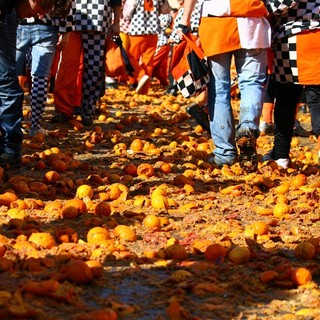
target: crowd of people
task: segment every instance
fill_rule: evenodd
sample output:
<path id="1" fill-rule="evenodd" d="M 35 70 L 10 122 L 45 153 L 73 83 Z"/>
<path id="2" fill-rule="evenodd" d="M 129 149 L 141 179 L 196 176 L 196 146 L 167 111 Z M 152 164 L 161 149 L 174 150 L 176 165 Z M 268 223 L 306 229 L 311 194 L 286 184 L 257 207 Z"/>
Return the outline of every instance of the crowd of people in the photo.
<path id="1" fill-rule="evenodd" d="M 171 8 L 167 0 L 20 0 L 12 1 L 0 0 L 0 127 L 0 166 L 15 167 L 21 164 L 21 147 L 23 135 L 21 129 L 23 93 L 18 77 L 29 76 L 32 115 L 29 135 L 33 136 L 39 131 L 44 131 L 41 126 L 50 80 L 54 79 L 55 114 L 51 120 L 56 123 L 65 123 L 80 114 L 83 126 L 91 125 L 94 120 L 96 103 L 105 87 L 116 87 L 119 81 L 124 81 L 139 94 L 148 94 L 152 78 L 158 79 L 168 94 L 177 95 L 179 89 L 170 72 L 170 58 L 176 44 L 183 40 L 182 34 L 190 32 L 197 36 L 208 60 L 210 81 L 201 101 L 209 113 L 197 117 L 198 108 L 187 109 L 197 118 L 204 120 L 215 146 L 210 162 L 217 168 L 239 162 L 244 171 L 251 172 L 257 169 L 259 159 L 256 148 L 256 142 L 261 132 L 274 132 L 274 148 L 263 157 L 263 161 L 275 161 L 280 167 L 288 168 L 290 164 L 290 144 L 294 134 L 306 135 L 311 134 L 302 128 L 296 117 L 303 92 L 311 117 L 312 132 L 317 139 L 320 159 L 320 78 L 318 66 L 320 62 L 318 39 L 320 30 L 320 0 L 235 1 L 231 0 L 178 0 L 179 7 Z M 106 37 L 120 36 L 133 69 L 132 73 L 113 78 L 105 75 Z M 240 112 L 237 124 L 234 118 L 231 102 L 232 73 L 230 68 L 234 65 L 237 75 L 237 82 L 240 93 Z"/>

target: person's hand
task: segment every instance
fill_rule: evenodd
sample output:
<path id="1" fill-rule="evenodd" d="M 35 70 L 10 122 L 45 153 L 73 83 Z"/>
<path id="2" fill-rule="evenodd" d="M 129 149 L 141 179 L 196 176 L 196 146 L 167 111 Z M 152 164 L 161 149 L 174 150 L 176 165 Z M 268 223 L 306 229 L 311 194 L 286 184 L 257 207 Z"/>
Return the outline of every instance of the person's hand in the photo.
<path id="1" fill-rule="evenodd" d="M 71 33 L 67 32 L 65 33 L 64 33 L 60 35 L 58 40 L 57 47 L 60 50 L 62 50 L 66 45 L 69 41 L 70 35 L 70 34 Z"/>
<path id="2" fill-rule="evenodd" d="M 183 34 L 185 35 L 189 34 L 187 33 L 190 32 L 191 28 L 190 30 L 190 27 L 182 24 L 179 24 L 176 32 L 180 39 L 181 41 L 183 38 Z"/>
<path id="3" fill-rule="evenodd" d="M 119 36 L 120 31 L 120 27 L 119 24 L 112 24 L 108 31 L 108 35 L 115 36 Z"/>

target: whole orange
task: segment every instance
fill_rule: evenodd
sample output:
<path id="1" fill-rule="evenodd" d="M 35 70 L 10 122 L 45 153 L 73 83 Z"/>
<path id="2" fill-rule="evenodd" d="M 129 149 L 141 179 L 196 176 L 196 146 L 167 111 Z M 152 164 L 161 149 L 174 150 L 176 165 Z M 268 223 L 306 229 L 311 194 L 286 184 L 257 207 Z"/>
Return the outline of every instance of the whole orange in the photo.
<path id="1" fill-rule="evenodd" d="M 66 275 L 68 280 L 73 282 L 82 284 L 86 284 L 92 281 L 93 277 L 92 271 L 91 269 L 84 261 L 80 260 L 74 260 L 69 263 L 63 270 Z"/>
<path id="2" fill-rule="evenodd" d="M 123 225 L 119 225 L 115 227 L 114 231 L 114 235 L 120 239 L 122 240 L 129 241 L 135 241 L 137 237 L 135 231 L 131 228 L 129 226 Z"/>
<path id="3" fill-rule="evenodd" d="M 299 286 L 302 285 L 307 284 L 312 279 L 312 275 L 310 271 L 307 269 L 303 267 L 299 267 L 291 270 L 291 272 L 290 277 L 294 284 Z"/>
<path id="4" fill-rule="evenodd" d="M 218 243 L 213 243 L 208 246 L 205 251 L 204 254 L 207 260 L 213 261 L 218 263 L 222 263 L 223 262 L 227 252 L 224 246 Z"/>
<path id="5" fill-rule="evenodd" d="M 93 190 L 91 186 L 86 184 L 82 184 L 84 185 L 81 185 L 77 188 L 76 195 L 77 198 L 82 199 L 87 197 L 91 199 L 93 196 Z"/>
<path id="6" fill-rule="evenodd" d="M 155 229 L 159 229 L 161 226 L 161 221 L 159 217 L 155 215 L 151 214 L 148 214 L 143 220 L 143 225 L 144 225 L 148 228 Z"/>
<path id="7" fill-rule="evenodd" d="M 310 260 L 314 258 L 315 254 L 315 248 L 312 243 L 311 243 L 307 241 L 303 241 L 296 246 L 294 250 L 294 254 L 297 259 Z"/>
<path id="8" fill-rule="evenodd" d="M 110 239 L 110 236 L 109 232 L 106 228 L 100 227 L 94 227 L 90 229 L 87 234 L 87 242 L 90 244 L 99 244 L 102 240 L 106 240 Z"/>
<path id="9" fill-rule="evenodd" d="M 250 251 L 247 247 L 239 246 L 237 246 L 230 251 L 228 256 L 229 260 L 237 264 L 244 264 L 250 260 L 250 255 L 251 257 Z"/>

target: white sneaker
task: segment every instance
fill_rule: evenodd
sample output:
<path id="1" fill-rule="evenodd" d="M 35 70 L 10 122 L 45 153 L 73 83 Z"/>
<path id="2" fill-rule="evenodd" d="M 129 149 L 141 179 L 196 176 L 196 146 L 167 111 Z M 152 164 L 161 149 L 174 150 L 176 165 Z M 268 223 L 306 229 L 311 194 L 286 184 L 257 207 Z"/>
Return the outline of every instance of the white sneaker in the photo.
<path id="1" fill-rule="evenodd" d="M 283 168 L 284 169 L 288 169 L 289 165 L 289 159 L 287 158 L 281 158 L 277 160 L 274 161 L 279 165 L 277 166 L 279 166 Z"/>
<path id="2" fill-rule="evenodd" d="M 140 80 L 138 84 L 136 89 L 136 93 L 139 93 L 143 88 L 149 79 L 149 76 L 148 75 L 144 75 Z"/>
<path id="3" fill-rule="evenodd" d="M 259 126 L 259 130 L 263 133 L 268 134 L 272 134 L 274 131 L 274 125 L 272 123 L 268 123 L 264 121 L 261 121 Z"/>

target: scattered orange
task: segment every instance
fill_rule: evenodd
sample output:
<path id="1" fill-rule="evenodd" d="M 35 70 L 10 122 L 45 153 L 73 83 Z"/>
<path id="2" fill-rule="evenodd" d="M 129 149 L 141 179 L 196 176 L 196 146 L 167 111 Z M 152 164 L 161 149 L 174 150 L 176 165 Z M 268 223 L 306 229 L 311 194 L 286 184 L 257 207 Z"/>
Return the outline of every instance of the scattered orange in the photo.
<path id="1" fill-rule="evenodd" d="M 119 225 L 115 227 L 114 231 L 114 235 L 122 240 L 129 241 L 135 241 L 137 237 L 135 231 L 131 228 L 129 226 L 123 225 Z"/>
<path id="2" fill-rule="evenodd" d="M 63 271 L 66 275 L 68 280 L 73 282 L 82 284 L 86 284 L 92 281 L 93 277 L 92 271 L 91 269 L 84 261 L 80 260 L 72 260 L 63 270 Z"/>
<path id="3" fill-rule="evenodd" d="M 167 174 L 171 172 L 172 168 L 170 163 L 164 163 L 162 164 L 161 164 L 160 168 L 161 172 L 165 173 Z"/>
<path id="4" fill-rule="evenodd" d="M 101 262 L 94 260 L 89 260 L 85 262 L 90 268 L 92 272 L 93 277 L 96 278 L 102 276 L 103 270 L 103 264 L 102 266 Z"/>
<path id="5" fill-rule="evenodd" d="M 227 252 L 224 246 L 218 243 L 213 243 L 208 246 L 205 251 L 204 254 L 207 260 L 213 261 L 218 263 L 222 263 L 223 262 Z"/>
<path id="6" fill-rule="evenodd" d="M 44 175 L 43 180 L 44 182 L 50 184 L 48 183 L 52 183 L 59 180 L 60 178 L 60 176 L 58 172 L 53 170 L 49 170 L 51 171 L 47 171 Z"/>
<path id="7" fill-rule="evenodd" d="M 148 214 L 143 220 L 143 226 L 144 224 L 147 228 L 158 229 L 161 227 L 161 221 L 159 217 L 155 215 L 151 214 Z"/>
<path id="8" fill-rule="evenodd" d="M 144 143 L 141 139 L 137 138 L 133 140 L 130 145 L 130 149 L 135 152 L 137 152 L 142 151 L 144 144 Z"/>
<path id="9" fill-rule="evenodd" d="M 54 170 L 60 173 L 63 172 L 67 171 L 68 167 L 66 163 L 67 162 L 65 162 L 61 160 L 57 159 L 58 160 L 54 160 L 51 165 L 53 169 Z"/>
<path id="10" fill-rule="evenodd" d="M 30 242 L 36 245 L 38 248 L 49 249 L 56 245 L 55 239 L 54 238 L 50 233 L 44 232 L 36 232 L 32 233 L 28 240 Z"/>
<path id="11" fill-rule="evenodd" d="M 315 248 L 312 243 L 311 243 L 307 241 L 303 241 L 296 246 L 294 250 L 294 254 L 297 259 L 310 260 L 314 258 L 316 251 L 315 253 Z"/>
<path id="12" fill-rule="evenodd" d="M 94 210 L 94 214 L 98 216 L 104 216 L 109 217 L 111 214 L 111 207 L 108 203 L 104 201 L 101 201 L 96 204 L 95 203 Z"/>
<path id="13" fill-rule="evenodd" d="M 298 188 L 302 186 L 306 185 L 307 181 L 307 176 L 304 174 L 300 173 L 296 175 L 291 179 L 291 184 L 293 187 L 297 187 Z"/>
<path id="14" fill-rule="evenodd" d="M 86 198 L 90 198 L 90 200 L 93 196 L 93 190 L 91 186 L 86 184 L 83 184 L 78 187 L 76 191 L 76 197 L 80 199 Z"/>
<path id="15" fill-rule="evenodd" d="M 263 272 L 262 271 L 259 275 L 259 278 L 262 283 L 266 283 L 271 281 L 273 280 L 279 275 L 278 272 L 272 270 L 268 270 Z"/>
<path id="16" fill-rule="evenodd" d="M 297 268 L 293 268 L 291 271 L 290 277 L 294 284 L 299 286 L 302 285 L 307 284 L 312 279 L 312 275 L 310 271 L 307 269 L 303 267 L 299 267 Z"/>
<path id="17" fill-rule="evenodd" d="M 250 260 L 250 255 L 251 257 L 250 251 L 247 247 L 239 246 L 237 246 L 230 251 L 228 256 L 229 260 L 237 264 L 244 264 Z"/>
<path id="18" fill-rule="evenodd" d="M 126 167 L 123 168 L 123 172 L 127 175 L 136 176 L 137 174 L 137 167 L 134 163 L 130 163 L 124 166 Z"/>
<path id="19" fill-rule="evenodd" d="M 18 199 L 17 195 L 13 192 L 12 192 L 9 191 L 2 194 L 0 194 L 0 206 L 4 205 L 5 206 L 9 207 L 11 203 L 17 200 Z"/>
<path id="20" fill-rule="evenodd" d="M 276 203 L 273 208 L 273 215 L 277 218 L 281 218 L 285 215 L 290 214 L 291 210 L 290 206 L 288 204 L 281 202 L 277 203 Z"/>
<path id="21" fill-rule="evenodd" d="M 100 227 L 94 227 L 90 229 L 87 234 L 87 242 L 90 244 L 99 244 L 102 240 L 106 240 L 110 239 L 110 236 L 109 232 L 106 228 Z"/>
<path id="22" fill-rule="evenodd" d="M 152 165 L 148 163 L 141 163 L 137 168 L 137 175 L 140 176 L 145 176 L 149 177 L 153 176 L 154 172 L 154 169 Z"/>
<path id="23" fill-rule="evenodd" d="M 169 246 L 165 248 L 165 254 L 167 259 L 178 260 L 182 260 L 186 258 L 187 256 L 187 252 L 185 248 L 185 247 L 178 243 L 174 243 L 176 244 L 169 245 Z"/>
<path id="24" fill-rule="evenodd" d="M 155 195 L 151 197 L 151 206 L 156 209 L 165 210 L 167 210 L 169 206 L 168 200 L 165 196 L 161 195 Z"/>
<path id="25" fill-rule="evenodd" d="M 255 234 L 258 235 L 265 235 L 269 233 L 269 228 L 268 224 L 262 221 L 259 221 L 252 223 L 252 227 Z"/>

